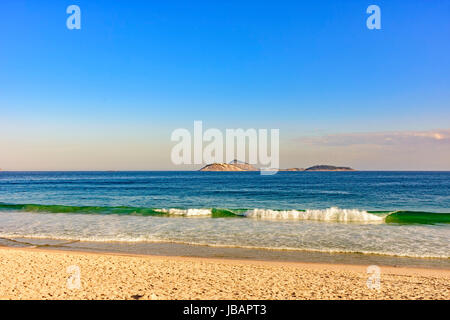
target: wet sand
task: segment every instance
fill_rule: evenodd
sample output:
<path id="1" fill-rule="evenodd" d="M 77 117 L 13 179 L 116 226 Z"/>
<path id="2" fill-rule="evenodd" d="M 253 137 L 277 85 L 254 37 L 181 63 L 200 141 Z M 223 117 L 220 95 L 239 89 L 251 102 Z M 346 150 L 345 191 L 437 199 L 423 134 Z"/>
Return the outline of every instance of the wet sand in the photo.
<path id="1" fill-rule="evenodd" d="M 105 242 L 71 241 L 48 239 L 18 238 L 0 238 L 0 246 L 22 248 L 38 248 L 55 250 L 108 253 L 187 257 L 214 258 L 240 260 L 253 260 L 287 262 L 298 262 L 351 265 L 378 265 L 398 267 L 433 268 L 450 270 L 450 259 L 402 257 L 395 256 L 353 253 L 335 253 L 295 250 L 283 250 L 216 246 L 185 244 L 169 242 L 138 242 L 134 243 L 120 242 Z"/>
<path id="2" fill-rule="evenodd" d="M 450 269 L 440 269 L 380 266 L 380 289 L 368 289 L 367 280 L 370 276 L 367 272 L 367 265 L 353 265 L 322 263 L 285 262 L 146 255 L 115 253 L 101 253 L 23 248 L 5 248 L 0 248 L 0 299 L 7 299 L 446 299 L 450 299 Z M 79 288 L 76 275 L 80 271 Z"/>

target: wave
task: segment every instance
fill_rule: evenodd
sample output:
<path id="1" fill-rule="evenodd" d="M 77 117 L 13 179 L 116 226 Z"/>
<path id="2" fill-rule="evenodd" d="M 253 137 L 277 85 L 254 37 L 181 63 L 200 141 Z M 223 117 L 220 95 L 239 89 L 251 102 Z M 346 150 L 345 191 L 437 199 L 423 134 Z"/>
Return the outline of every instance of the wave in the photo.
<path id="1" fill-rule="evenodd" d="M 380 223 L 413 224 L 446 224 L 450 223 L 450 213 L 419 212 L 417 211 L 368 211 L 357 209 L 343 209 L 335 207 L 324 209 L 288 210 L 260 209 L 235 209 L 213 208 L 155 208 L 120 206 L 77 206 L 55 205 L 31 204 L 12 204 L 0 203 L 0 211 L 14 211 L 44 213 L 93 214 L 110 215 L 108 214 L 125 215 L 148 216 L 173 216 L 196 217 L 206 217 L 219 218 L 232 217 L 251 218 L 265 220 L 305 220 L 339 222 Z"/>
<path id="2" fill-rule="evenodd" d="M 212 214 L 212 210 L 210 209 L 194 209 L 196 208 L 190 209 L 182 209 L 172 208 L 170 209 L 155 209 L 155 211 L 162 213 L 168 214 L 169 215 L 190 216 L 211 216 Z"/>
<path id="3" fill-rule="evenodd" d="M 448 213 L 419 212 L 409 211 L 398 211 L 391 213 L 387 217 L 386 215 L 385 223 L 399 223 L 406 224 L 410 223 L 419 224 L 446 224 L 450 223 L 450 214 Z"/>
<path id="4" fill-rule="evenodd" d="M 329 221 L 344 222 L 384 222 L 384 215 L 378 215 L 355 209 L 342 209 L 334 207 L 328 209 L 318 210 L 306 210 L 302 211 L 296 210 L 278 210 L 256 209 L 250 210 L 245 213 L 246 217 L 252 217 L 264 219 L 278 219 L 301 220 Z"/>

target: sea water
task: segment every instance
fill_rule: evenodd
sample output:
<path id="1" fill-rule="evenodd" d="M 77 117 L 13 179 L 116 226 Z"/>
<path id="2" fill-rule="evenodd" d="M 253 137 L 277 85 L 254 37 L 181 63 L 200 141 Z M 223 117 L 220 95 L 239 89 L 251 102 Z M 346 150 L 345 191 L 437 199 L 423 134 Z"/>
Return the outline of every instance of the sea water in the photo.
<path id="1" fill-rule="evenodd" d="M 410 257 L 450 259 L 450 172 L 357 172 L 280 172 L 275 175 L 261 175 L 257 172 L 0 172 L 0 238 L 51 239 L 74 241 L 137 243 L 169 243 L 295 251 L 357 253 Z"/>

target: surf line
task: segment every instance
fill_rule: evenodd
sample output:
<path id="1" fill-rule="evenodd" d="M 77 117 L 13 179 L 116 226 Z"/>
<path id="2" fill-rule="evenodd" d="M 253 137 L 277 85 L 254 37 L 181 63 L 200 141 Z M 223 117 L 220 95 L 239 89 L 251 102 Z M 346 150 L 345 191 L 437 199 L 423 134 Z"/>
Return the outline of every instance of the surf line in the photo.
<path id="1" fill-rule="evenodd" d="M 29 242 L 16 240 L 16 239 L 1 237 L 0 238 L 0 239 L 28 246 L 29 246 L 29 248 L 49 247 L 58 247 L 74 243 L 79 242 L 79 240 L 75 240 L 62 243 L 52 244 L 34 244 Z"/>

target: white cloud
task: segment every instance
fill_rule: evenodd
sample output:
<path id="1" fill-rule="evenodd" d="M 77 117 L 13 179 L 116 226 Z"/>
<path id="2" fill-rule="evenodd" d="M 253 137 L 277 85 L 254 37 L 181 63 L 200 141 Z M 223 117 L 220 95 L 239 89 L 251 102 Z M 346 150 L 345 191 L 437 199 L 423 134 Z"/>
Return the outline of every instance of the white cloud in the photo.
<path id="1" fill-rule="evenodd" d="M 379 145 L 383 146 L 388 145 L 397 145 L 412 146 L 416 145 L 443 144 L 450 145 L 450 129 L 439 129 L 441 130 L 421 131 L 409 131 L 387 132 L 357 133 L 334 134 L 321 136 L 303 137 L 298 140 L 301 142 L 309 145 L 336 146 L 367 145 Z"/>

